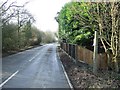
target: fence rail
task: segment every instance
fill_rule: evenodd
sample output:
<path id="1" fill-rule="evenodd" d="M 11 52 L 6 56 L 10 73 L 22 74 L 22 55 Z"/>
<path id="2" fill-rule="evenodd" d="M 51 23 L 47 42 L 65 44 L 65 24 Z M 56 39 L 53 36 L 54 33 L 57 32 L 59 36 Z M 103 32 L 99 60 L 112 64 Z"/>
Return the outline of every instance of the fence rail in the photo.
<path id="1" fill-rule="evenodd" d="M 91 67 L 93 64 L 93 51 L 91 51 L 87 49 L 77 45 L 65 43 L 61 43 L 60 45 L 63 50 L 67 53 L 73 58 L 76 60 L 85 62 L 86 63 L 90 65 Z M 100 53 L 100 55 L 99 53 L 97 57 L 98 63 L 98 68 L 105 70 L 106 70 L 108 66 L 107 63 L 107 55 L 104 53 Z"/>

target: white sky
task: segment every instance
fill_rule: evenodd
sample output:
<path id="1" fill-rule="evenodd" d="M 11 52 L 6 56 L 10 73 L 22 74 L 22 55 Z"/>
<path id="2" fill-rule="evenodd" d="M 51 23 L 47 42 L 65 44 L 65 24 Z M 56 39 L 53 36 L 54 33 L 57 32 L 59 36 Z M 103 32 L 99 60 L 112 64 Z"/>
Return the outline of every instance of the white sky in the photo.
<path id="1" fill-rule="evenodd" d="M 58 30 L 58 24 L 55 20 L 54 17 L 56 16 L 57 12 L 59 12 L 64 4 L 72 0 L 30 0 L 30 3 L 27 4 L 25 8 L 27 8 L 28 12 L 29 10 L 31 14 L 32 12 L 32 16 L 33 14 L 36 20 L 35 24 L 39 29 L 44 31 L 48 30 L 53 31 L 53 32 Z M 22 3 L 28 1 L 26 0 L 16 0 L 20 3 Z"/>

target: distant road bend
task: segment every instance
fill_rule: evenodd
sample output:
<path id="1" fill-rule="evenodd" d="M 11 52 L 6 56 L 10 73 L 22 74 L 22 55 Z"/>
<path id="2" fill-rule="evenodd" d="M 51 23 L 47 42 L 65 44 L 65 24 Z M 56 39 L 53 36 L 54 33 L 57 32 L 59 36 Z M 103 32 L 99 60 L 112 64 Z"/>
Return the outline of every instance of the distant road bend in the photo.
<path id="1" fill-rule="evenodd" d="M 57 57 L 56 50 L 56 44 L 47 44 L 36 48 L 30 49 L 16 54 L 8 56 L 9 57 L 4 57 L 2 61 L 2 84 L 1 82 L 0 87 L 5 88 L 70 88 L 66 78 L 60 62 Z"/>

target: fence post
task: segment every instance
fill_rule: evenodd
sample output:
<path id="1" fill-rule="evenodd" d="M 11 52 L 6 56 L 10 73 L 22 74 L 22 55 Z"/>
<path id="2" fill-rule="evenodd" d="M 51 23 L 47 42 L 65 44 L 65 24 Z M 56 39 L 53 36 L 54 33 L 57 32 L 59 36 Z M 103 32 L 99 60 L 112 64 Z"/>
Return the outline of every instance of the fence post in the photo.
<path id="1" fill-rule="evenodd" d="M 62 49 L 62 43 L 61 41 L 60 46 Z"/>
<path id="2" fill-rule="evenodd" d="M 66 52 L 66 43 L 64 43 L 64 48 L 65 50 L 64 51 Z"/>
<path id="3" fill-rule="evenodd" d="M 69 53 L 69 44 L 67 44 L 68 48 L 68 55 Z"/>
<path id="4" fill-rule="evenodd" d="M 71 55 L 71 45 L 69 43 L 69 55 Z"/>
<path id="5" fill-rule="evenodd" d="M 74 48 L 73 53 L 73 57 L 75 61 L 76 64 L 76 45 L 73 45 L 73 50 Z"/>
<path id="6" fill-rule="evenodd" d="M 78 60 L 78 49 L 76 44 L 75 47 L 75 59 Z"/>
<path id="7" fill-rule="evenodd" d="M 68 54 L 68 50 L 69 46 L 68 48 L 68 43 L 66 43 L 66 51 Z"/>
<path id="8" fill-rule="evenodd" d="M 71 43 L 71 56 L 73 59 L 73 45 Z"/>
<path id="9" fill-rule="evenodd" d="M 71 43 L 71 56 L 73 59 L 73 45 Z"/>
<path id="10" fill-rule="evenodd" d="M 67 43 L 65 43 L 65 44 L 66 54 L 67 52 Z"/>

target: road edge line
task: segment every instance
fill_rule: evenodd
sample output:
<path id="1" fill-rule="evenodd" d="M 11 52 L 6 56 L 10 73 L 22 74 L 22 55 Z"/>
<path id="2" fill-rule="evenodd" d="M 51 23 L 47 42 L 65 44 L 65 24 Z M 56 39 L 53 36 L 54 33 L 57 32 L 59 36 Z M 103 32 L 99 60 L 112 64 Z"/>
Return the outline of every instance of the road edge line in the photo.
<path id="1" fill-rule="evenodd" d="M 14 73 L 2 83 L 0 84 L 0 88 L 5 84 L 13 77 L 19 72 L 18 70 Z"/>
<path id="2" fill-rule="evenodd" d="M 58 53 L 57 54 L 57 55 L 61 64 L 63 71 L 68 83 L 71 89 L 72 90 L 74 90 L 73 85 L 72 85 L 66 72 L 61 60 L 60 61 L 60 57 Z"/>

